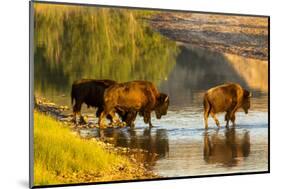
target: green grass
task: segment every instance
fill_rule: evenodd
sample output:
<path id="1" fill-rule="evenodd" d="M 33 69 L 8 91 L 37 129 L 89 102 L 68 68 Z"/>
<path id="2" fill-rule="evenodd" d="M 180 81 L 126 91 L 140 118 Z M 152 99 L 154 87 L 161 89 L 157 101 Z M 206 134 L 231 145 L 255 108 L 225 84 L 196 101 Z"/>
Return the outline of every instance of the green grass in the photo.
<path id="1" fill-rule="evenodd" d="M 46 115 L 35 111 L 34 114 L 34 185 L 42 185 L 68 183 L 88 182 L 109 180 L 116 179 L 130 179 L 131 175 L 126 175 L 129 171 L 130 167 L 134 166 L 129 161 L 127 158 L 118 155 L 114 153 L 110 153 L 106 151 L 96 142 L 92 140 L 83 139 L 73 133 L 68 127 Z M 122 175 L 119 170 L 120 167 L 126 167 Z"/>

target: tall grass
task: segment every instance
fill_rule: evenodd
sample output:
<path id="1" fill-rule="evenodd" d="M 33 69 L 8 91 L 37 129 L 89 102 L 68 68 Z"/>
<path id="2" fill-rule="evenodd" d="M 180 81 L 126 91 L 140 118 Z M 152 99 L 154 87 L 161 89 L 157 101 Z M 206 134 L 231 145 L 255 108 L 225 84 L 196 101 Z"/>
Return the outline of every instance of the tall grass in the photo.
<path id="1" fill-rule="evenodd" d="M 70 129 L 50 117 L 35 111 L 34 114 L 34 185 L 42 185 L 66 183 L 72 183 L 92 181 L 98 181 L 114 179 L 129 179 L 125 177 L 121 178 L 119 177 L 123 175 L 118 171 L 120 167 L 128 169 L 133 166 L 126 158 L 113 153 L 110 153 L 106 151 L 94 141 L 80 138 L 70 131 Z"/>

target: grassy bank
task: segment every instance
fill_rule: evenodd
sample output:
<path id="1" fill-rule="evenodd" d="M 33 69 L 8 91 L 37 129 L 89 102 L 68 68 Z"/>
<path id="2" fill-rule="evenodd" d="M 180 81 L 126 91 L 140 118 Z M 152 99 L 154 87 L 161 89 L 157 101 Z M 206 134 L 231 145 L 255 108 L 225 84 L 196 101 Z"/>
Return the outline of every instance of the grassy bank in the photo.
<path id="1" fill-rule="evenodd" d="M 129 161 L 125 156 L 121 156 L 107 151 L 95 141 L 83 139 L 76 135 L 66 126 L 47 115 L 35 111 L 34 114 L 34 185 L 41 185 L 86 182 L 121 180 L 144 178 L 145 171 Z"/>

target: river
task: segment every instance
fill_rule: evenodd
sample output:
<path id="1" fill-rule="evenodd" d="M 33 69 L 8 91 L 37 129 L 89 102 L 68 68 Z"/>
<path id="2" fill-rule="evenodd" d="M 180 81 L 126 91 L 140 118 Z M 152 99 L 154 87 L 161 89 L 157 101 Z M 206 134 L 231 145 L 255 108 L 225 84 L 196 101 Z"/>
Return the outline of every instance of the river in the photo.
<path id="1" fill-rule="evenodd" d="M 151 122 L 155 125 L 151 130 L 143 122 L 142 118 L 138 117 L 135 128 L 109 129 L 103 133 L 103 137 L 114 138 L 111 142 L 117 146 L 133 148 L 139 148 L 147 150 L 151 153 L 156 153 L 160 156 L 156 158 L 149 154 L 142 160 L 155 172 L 161 176 L 170 177 L 202 175 L 215 174 L 266 171 L 268 167 L 268 95 L 261 86 L 261 91 L 256 89 L 255 84 L 252 88 L 248 86 L 253 92 L 250 111 L 247 115 L 242 112 L 237 112 L 237 125 L 228 129 L 224 127 L 224 115 L 220 114 L 218 117 L 223 127 L 219 130 L 210 116 L 209 121 L 209 129 L 205 132 L 203 120 L 203 107 L 202 102 L 204 89 L 215 85 L 225 81 L 232 81 L 247 84 L 235 71 L 228 68 L 232 63 L 223 62 L 224 66 L 219 66 L 208 61 L 208 57 L 212 57 L 210 61 L 214 59 L 210 52 L 203 51 L 183 49 L 179 56 L 183 56 L 190 57 L 184 65 L 179 58 L 175 67 L 168 78 L 160 86 L 160 90 L 168 93 L 171 99 L 168 114 L 160 120 L 153 117 Z M 84 137 L 100 137 L 100 133 L 98 129 L 85 129 L 80 132 Z M 201 58 L 194 55 L 199 52 L 201 52 Z M 247 60 L 244 57 L 244 63 L 248 64 Z M 255 71 L 263 72 L 264 68 Z M 224 70 L 224 73 L 218 72 L 218 70 Z M 199 82 L 204 82 L 204 85 L 200 85 Z M 95 118 L 91 121 L 96 122 Z M 262 86 L 268 83 L 260 84 Z M 213 79 L 206 79 L 208 77 Z"/>
<path id="2" fill-rule="evenodd" d="M 123 48 L 119 51 L 115 51 L 117 46 L 121 48 L 120 41 L 126 41 L 127 36 L 120 36 L 119 43 L 103 35 L 105 30 L 111 36 L 119 26 L 111 25 L 111 29 L 106 28 L 99 33 L 95 33 L 95 26 L 91 25 L 86 31 L 80 31 L 75 29 L 77 22 L 83 16 L 72 14 L 67 17 L 58 18 L 54 25 L 61 20 L 69 19 L 74 21 L 63 25 L 49 36 L 45 36 L 36 24 L 35 29 L 35 80 L 35 94 L 46 98 L 57 104 L 71 107 L 70 98 L 70 92 L 71 84 L 74 80 L 82 78 L 104 78 L 116 80 L 120 82 L 138 79 L 153 81 L 160 91 L 168 94 L 170 98 L 170 105 L 167 115 L 157 120 L 153 112 L 152 121 L 154 127 L 150 129 L 138 115 L 135 128 L 109 128 L 101 131 L 97 128 L 86 128 L 80 130 L 80 136 L 85 137 L 102 137 L 111 138 L 110 142 L 117 146 L 133 148 L 139 148 L 149 151 L 146 155 L 141 157 L 141 161 L 151 170 L 163 177 L 170 177 L 233 173 L 264 171 L 268 170 L 268 61 L 241 57 L 237 55 L 211 52 L 197 47 L 177 43 L 166 38 L 151 29 L 145 21 L 137 19 L 131 11 L 127 11 L 125 15 L 121 15 L 120 19 L 128 18 L 128 22 L 122 23 L 120 28 L 127 28 L 132 35 L 129 39 L 137 42 L 127 44 L 131 48 Z M 226 82 L 237 82 L 252 92 L 251 109 L 247 115 L 242 112 L 236 114 L 237 125 L 228 129 L 224 127 L 224 115 L 219 115 L 218 117 L 223 127 L 219 130 L 210 116 L 209 121 L 209 130 L 204 130 L 202 98 L 204 92 L 209 88 Z M 81 108 L 83 115 L 87 116 L 90 122 L 97 122 L 94 109 L 88 109 L 85 105 Z M 89 16 L 89 20 L 102 15 L 111 14 L 109 10 L 94 12 L 88 11 L 85 17 Z M 39 11 L 35 17 L 40 25 L 46 21 Z M 102 26 L 112 23 L 112 20 L 102 20 Z M 81 36 L 81 41 L 72 41 L 76 36 Z M 62 40 L 62 47 L 53 41 Z M 67 110 L 64 114 L 70 114 L 72 110 Z M 98 26 L 102 29 L 100 22 L 96 21 Z M 103 38 L 93 37 L 91 35 L 98 35 Z M 97 41 L 103 45 L 96 46 Z M 91 24 L 84 23 L 86 27 Z M 57 39 L 57 35 L 63 35 Z M 138 32 L 143 35 L 139 36 Z"/>

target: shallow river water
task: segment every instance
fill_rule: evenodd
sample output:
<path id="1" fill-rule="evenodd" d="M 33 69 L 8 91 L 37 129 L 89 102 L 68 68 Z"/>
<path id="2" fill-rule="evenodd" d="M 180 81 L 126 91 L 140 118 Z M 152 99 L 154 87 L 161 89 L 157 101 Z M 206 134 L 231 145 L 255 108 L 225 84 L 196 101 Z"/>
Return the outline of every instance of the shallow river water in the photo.
<path id="1" fill-rule="evenodd" d="M 87 129 L 81 129 L 80 134 L 84 137 L 106 137 L 111 139 L 111 143 L 117 146 L 146 149 L 149 153 L 142 160 L 148 168 L 161 176 L 168 177 L 261 171 L 267 171 L 268 165 L 268 62 L 259 60 L 245 58 L 235 55 L 215 53 L 200 49 L 171 42 L 139 21 L 121 22 L 115 25 L 113 21 L 109 29 L 113 35 L 116 29 L 124 28 L 124 36 L 120 34 L 120 38 L 106 38 L 103 34 L 103 23 L 96 23 L 101 29 L 100 33 L 93 28 L 91 23 L 84 23 L 85 27 L 89 26 L 86 33 L 75 24 L 87 21 L 87 19 L 79 19 L 82 15 L 78 13 L 58 19 L 70 19 L 64 25 L 60 25 L 57 32 L 50 32 L 55 35 L 47 35 L 39 27 L 35 29 L 35 48 L 34 83 L 35 95 L 45 97 L 56 104 L 70 107 L 66 114 L 71 113 L 71 106 L 70 91 L 72 82 L 80 78 L 113 79 L 119 82 L 134 80 L 148 80 L 153 82 L 161 92 L 167 93 L 171 99 L 168 114 L 157 121 L 153 111 L 152 120 L 153 128 L 149 129 L 140 116 L 136 119 L 135 128 L 109 128 L 101 132 L 97 128 Z M 205 131 L 203 121 L 203 95 L 206 90 L 212 87 L 227 82 L 236 82 L 252 92 L 251 109 L 247 115 L 242 112 L 236 112 L 236 127 L 225 128 L 224 115 L 218 115 L 222 127 L 218 129 L 210 116 L 209 121 L 209 129 Z M 125 41 L 130 42 L 125 32 L 133 30 L 140 34 L 135 36 L 138 43 L 126 44 L 120 51 L 116 51 L 116 40 L 120 40 L 120 44 Z M 94 109 L 88 109 L 83 104 L 82 111 L 83 115 L 87 115 L 92 122 L 97 122 Z M 100 15 L 98 11 L 92 13 L 90 11 L 82 17 L 90 17 L 103 16 L 104 12 Z M 38 13 L 37 20 L 39 24 L 47 21 Z M 55 43 L 58 34 L 63 41 L 62 45 Z M 123 15 L 120 19 L 126 17 L 133 18 L 129 13 Z M 78 43 L 74 40 L 75 36 L 83 42 Z M 109 19 L 115 19 L 116 15 L 105 17 Z M 76 17 L 80 22 L 74 22 Z M 57 22 L 53 21 L 55 27 Z"/>
<path id="2" fill-rule="evenodd" d="M 150 129 L 144 124 L 142 119 L 138 117 L 135 129 L 127 128 L 115 129 L 109 128 L 102 132 L 97 129 L 81 129 L 80 134 L 84 137 L 103 137 L 112 138 L 111 143 L 117 146 L 133 148 L 140 148 L 150 152 L 141 160 L 147 164 L 149 168 L 161 176 L 169 177 L 228 173 L 262 171 L 266 171 L 268 167 L 268 127 L 267 112 L 260 110 L 252 110 L 247 116 L 242 112 L 237 112 L 237 126 L 226 128 L 217 129 L 212 119 L 209 119 L 210 124 L 210 128 L 206 131 L 203 124 L 202 108 L 192 107 L 186 107 L 180 110 L 170 110 L 167 115 L 160 120 L 153 118 L 154 127 Z M 253 99 L 253 103 L 267 104 L 267 97 L 259 99 Z M 222 114 L 219 119 L 224 125 Z M 159 157 L 154 157 L 152 153 L 157 153 Z"/>
<path id="3" fill-rule="evenodd" d="M 268 83 L 261 83 L 253 87 L 247 85 L 248 81 L 239 76 L 247 73 L 239 74 L 229 68 L 232 62 L 222 62 L 219 65 L 220 58 L 214 64 L 212 58 L 208 59 L 210 54 L 196 58 L 198 51 L 183 49 L 182 52 L 186 56 L 190 55 L 197 64 L 189 64 L 188 59 L 183 59 L 187 62 L 178 59 L 177 63 L 166 80 L 162 81 L 158 89 L 169 94 L 171 102 L 169 108 L 168 114 L 159 120 L 156 119 L 154 113 L 152 113 L 152 122 L 154 127 L 150 129 L 138 115 L 134 128 L 108 128 L 102 132 L 102 136 L 111 139 L 110 142 L 116 146 L 134 148 L 140 148 L 150 152 L 140 160 L 149 168 L 161 176 L 168 177 L 231 173 L 249 172 L 258 171 L 266 171 L 268 167 L 268 97 L 267 90 L 265 86 Z M 240 111 L 236 115 L 237 126 L 233 127 L 225 128 L 224 115 L 220 114 L 218 115 L 222 128 L 218 130 L 211 116 L 209 119 L 209 129 L 205 131 L 203 121 L 203 111 L 202 100 L 203 93 L 207 88 L 224 82 L 233 81 L 241 83 L 253 92 L 253 96 L 251 100 L 251 109 L 247 115 Z M 71 106 L 69 96 L 59 94 L 48 96 L 46 97 L 58 104 Z M 101 132 L 96 127 L 92 129 L 81 129 L 80 133 L 82 137 L 101 137 Z M 88 118 L 92 122 L 98 122 L 94 116 L 95 109 L 87 109 L 84 104 L 82 111 Z M 253 66 L 254 72 L 263 72 Z M 218 71 L 224 69 L 220 67 L 225 67 L 225 73 Z M 244 59 L 244 64 L 248 64 L 247 59 Z M 206 64 L 215 65 L 207 67 Z M 152 154 L 157 153 L 157 158 Z M 260 90 L 256 87 L 261 85 Z M 70 110 L 65 113 L 72 113 Z M 200 82 L 205 83 L 200 85 Z"/>

